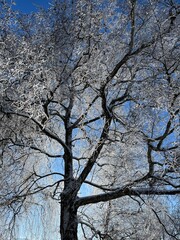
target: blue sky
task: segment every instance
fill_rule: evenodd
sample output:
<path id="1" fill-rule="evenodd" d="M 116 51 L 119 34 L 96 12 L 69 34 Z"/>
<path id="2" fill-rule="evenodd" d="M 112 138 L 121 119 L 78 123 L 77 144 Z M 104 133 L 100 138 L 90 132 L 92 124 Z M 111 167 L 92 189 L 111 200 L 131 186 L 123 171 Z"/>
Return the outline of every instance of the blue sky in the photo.
<path id="1" fill-rule="evenodd" d="M 50 4 L 51 0 L 15 0 L 16 4 L 14 7 L 14 9 L 18 10 L 24 13 L 34 12 L 37 11 L 38 6 L 39 6 L 47 8 L 49 7 L 49 2 Z"/>

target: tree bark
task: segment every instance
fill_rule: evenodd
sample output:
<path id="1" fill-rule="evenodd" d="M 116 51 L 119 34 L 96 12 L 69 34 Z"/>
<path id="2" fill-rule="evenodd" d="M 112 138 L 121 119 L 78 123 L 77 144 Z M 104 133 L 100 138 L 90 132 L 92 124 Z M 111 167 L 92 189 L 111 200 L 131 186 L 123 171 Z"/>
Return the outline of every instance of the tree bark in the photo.
<path id="1" fill-rule="evenodd" d="M 61 224 L 60 228 L 61 240 L 78 240 L 78 226 L 77 211 L 77 207 L 75 207 L 76 197 L 70 195 L 72 194 L 63 194 L 63 195 L 61 198 Z"/>

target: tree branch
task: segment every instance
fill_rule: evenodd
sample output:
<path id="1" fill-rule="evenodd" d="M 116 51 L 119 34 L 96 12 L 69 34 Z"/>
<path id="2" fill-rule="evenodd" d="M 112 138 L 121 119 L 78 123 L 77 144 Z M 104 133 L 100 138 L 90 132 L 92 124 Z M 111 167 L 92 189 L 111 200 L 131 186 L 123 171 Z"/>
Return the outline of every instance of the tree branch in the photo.
<path id="1" fill-rule="evenodd" d="M 148 188 L 119 188 L 119 189 L 114 191 L 102 194 L 95 195 L 86 197 L 79 198 L 76 202 L 77 207 L 89 204 L 92 204 L 100 202 L 104 202 L 115 199 L 120 198 L 126 196 L 131 196 L 150 195 L 175 195 L 180 194 L 180 189 L 166 190 L 166 189 L 164 190 Z"/>
<path id="2" fill-rule="evenodd" d="M 37 119 L 31 118 L 28 114 L 24 113 L 20 113 L 11 111 L 3 111 L 5 110 L 1 108 L 1 112 L 6 113 L 4 114 L 9 114 L 14 115 L 28 119 L 29 119 L 35 123 L 41 130 L 42 132 L 46 134 L 46 136 L 50 137 L 50 138 L 55 140 L 65 149 L 63 150 L 67 150 L 70 154 L 71 152 L 69 148 L 61 138 L 56 134 L 52 132 L 48 129 L 43 126 L 45 125 L 43 125 L 36 120 Z"/>

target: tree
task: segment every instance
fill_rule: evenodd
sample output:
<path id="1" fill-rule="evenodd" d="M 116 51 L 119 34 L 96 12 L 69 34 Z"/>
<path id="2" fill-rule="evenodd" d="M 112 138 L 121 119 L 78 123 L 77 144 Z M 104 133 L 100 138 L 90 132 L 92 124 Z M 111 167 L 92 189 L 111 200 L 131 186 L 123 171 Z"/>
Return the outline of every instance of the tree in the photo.
<path id="1" fill-rule="evenodd" d="M 143 198 L 143 196 L 162 195 L 176 195 L 180 194 L 179 175 L 178 127 L 178 100 L 179 96 L 178 77 L 178 61 L 179 57 L 178 38 L 178 27 L 179 9 L 176 1 L 140 1 L 136 0 L 124 1 L 89 1 L 85 0 L 69 1 L 57 0 L 52 3 L 49 9 L 26 15 L 13 11 L 13 7 L 1 0 L 0 64 L 1 74 L 0 80 L 1 154 L 1 177 L 0 206 L 8 223 L 15 224 L 5 211 L 11 209 L 13 218 L 30 204 L 40 204 L 51 199 L 60 203 L 61 215 L 60 228 L 61 240 L 78 240 L 78 211 L 83 206 L 125 197 Z M 85 185 L 90 186 L 90 192 L 88 196 L 81 192 Z M 114 179 L 113 174 L 114 169 L 119 168 L 118 177 Z M 106 178 L 102 173 L 105 169 L 110 178 Z M 95 193 L 93 189 L 99 189 Z"/>

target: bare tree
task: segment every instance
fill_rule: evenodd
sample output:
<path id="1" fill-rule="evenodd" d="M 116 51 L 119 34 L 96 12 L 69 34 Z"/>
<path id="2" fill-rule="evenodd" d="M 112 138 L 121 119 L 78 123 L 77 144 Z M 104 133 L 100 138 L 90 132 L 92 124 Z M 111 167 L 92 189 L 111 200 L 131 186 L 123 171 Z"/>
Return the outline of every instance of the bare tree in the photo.
<path id="1" fill-rule="evenodd" d="M 42 10 L 37 13 L 25 15 L 15 12 L 5 1 L 1 1 L 0 31 L 0 101 L 1 133 L 0 137 L 1 147 L 1 178 L 0 205 L 4 212 L 11 209 L 13 218 L 5 215 L 13 227 L 15 218 L 29 204 L 41 204 L 41 200 L 45 202 L 52 198 L 60 204 L 60 232 L 62 240 L 78 240 L 78 212 L 83 206 L 125 197 L 131 197 L 143 199 L 143 196 L 162 195 L 175 195 L 180 194 L 179 175 L 178 128 L 178 101 L 179 97 L 178 74 L 179 53 L 178 42 L 178 33 L 179 8 L 176 1 L 140 1 L 136 0 L 124 1 L 88 1 L 84 0 L 72 1 L 59 1 L 53 1 L 49 10 Z M 88 196 L 82 192 L 84 185 L 97 190 L 92 190 Z M 113 167 L 121 169 L 114 183 Z M 110 178 L 102 174 L 105 169 Z"/>

